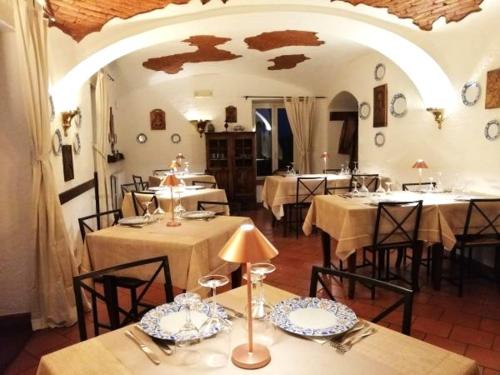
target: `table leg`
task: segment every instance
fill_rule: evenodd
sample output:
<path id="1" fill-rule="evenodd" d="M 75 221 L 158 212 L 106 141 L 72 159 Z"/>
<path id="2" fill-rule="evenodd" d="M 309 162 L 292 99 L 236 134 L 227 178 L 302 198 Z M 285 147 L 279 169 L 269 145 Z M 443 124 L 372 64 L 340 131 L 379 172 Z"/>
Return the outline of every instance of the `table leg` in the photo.
<path id="1" fill-rule="evenodd" d="M 328 268 L 332 267 L 331 266 L 331 242 L 330 235 L 324 231 L 320 229 L 321 235 L 322 248 L 323 256 L 323 267 Z"/>
<path id="2" fill-rule="evenodd" d="M 442 273 L 443 253 L 444 250 L 442 244 L 433 244 L 432 247 L 432 282 L 434 290 L 440 290 L 441 284 Z"/>
<path id="3" fill-rule="evenodd" d="M 348 260 L 348 272 L 352 273 L 356 273 L 356 252 L 355 252 L 349 256 L 347 262 Z M 354 298 L 355 290 L 355 280 L 351 279 L 349 280 L 348 289 L 348 298 L 350 299 Z"/>
<path id="4" fill-rule="evenodd" d="M 242 269 L 241 264 L 236 270 L 231 273 L 231 288 L 233 289 L 238 287 L 241 286 L 242 280 Z"/>
<path id="5" fill-rule="evenodd" d="M 413 250 L 412 259 L 412 288 L 414 292 L 420 291 L 419 290 L 419 275 L 421 263 L 423 246 L 423 242 L 419 241 L 417 245 Z"/>

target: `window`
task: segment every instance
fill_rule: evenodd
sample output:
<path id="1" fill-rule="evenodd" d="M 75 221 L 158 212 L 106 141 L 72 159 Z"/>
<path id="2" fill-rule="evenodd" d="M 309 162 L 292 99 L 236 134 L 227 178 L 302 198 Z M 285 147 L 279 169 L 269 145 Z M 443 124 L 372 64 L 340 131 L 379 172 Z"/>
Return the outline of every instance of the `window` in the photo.
<path id="1" fill-rule="evenodd" d="M 293 136 L 283 102 L 255 102 L 253 106 L 254 128 L 256 132 L 257 175 L 258 176 L 264 176 L 271 175 L 275 169 L 284 169 L 293 162 Z"/>

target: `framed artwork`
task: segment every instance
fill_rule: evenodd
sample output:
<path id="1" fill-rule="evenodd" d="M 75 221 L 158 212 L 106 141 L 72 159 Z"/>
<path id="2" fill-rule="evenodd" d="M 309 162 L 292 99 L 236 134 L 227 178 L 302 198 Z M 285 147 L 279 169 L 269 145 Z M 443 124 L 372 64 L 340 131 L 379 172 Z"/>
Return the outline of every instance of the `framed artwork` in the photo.
<path id="1" fill-rule="evenodd" d="M 236 123 L 237 121 L 237 108 L 234 106 L 229 106 L 225 108 L 226 115 L 225 122 L 230 123 Z"/>
<path id="2" fill-rule="evenodd" d="M 150 120 L 151 130 L 166 130 L 165 113 L 163 110 L 159 109 L 153 109 L 150 113 Z"/>
<path id="3" fill-rule="evenodd" d="M 385 85 L 378 86 L 374 88 L 373 123 L 373 127 L 387 127 L 388 112 L 388 108 L 387 104 L 388 100 L 387 97 L 388 95 L 387 84 L 383 84 Z"/>
<path id="4" fill-rule="evenodd" d="M 62 155 L 64 182 L 74 179 L 73 157 L 72 145 L 62 145 Z"/>
<path id="5" fill-rule="evenodd" d="M 487 75 L 487 82 L 486 91 L 485 108 L 487 109 L 500 108 L 500 69 L 496 69 L 488 72 Z"/>

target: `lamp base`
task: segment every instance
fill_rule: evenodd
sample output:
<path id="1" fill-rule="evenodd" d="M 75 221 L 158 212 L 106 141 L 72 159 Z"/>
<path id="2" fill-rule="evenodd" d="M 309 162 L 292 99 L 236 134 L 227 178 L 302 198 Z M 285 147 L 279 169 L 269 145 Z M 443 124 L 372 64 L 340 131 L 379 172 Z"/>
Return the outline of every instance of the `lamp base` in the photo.
<path id="1" fill-rule="evenodd" d="M 232 353 L 232 361 L 235 366 L 245 369 L 256 369 L 261 368 L 267 365 L 271 360 L 270 352 L 265 346 L 255 343 L 254 342 L 253 348 L 253 352 L 250 353 L 248 350 L 248 344 L 243 344 L 235 347 Z"/>
<path id="2" fill-rule="evenodd" d="M 181 226 L 181 222 L 180 221 L 170 220 L 172 221 L 168 221 L 166 224 L 167 227 L 174 227 Z"/>

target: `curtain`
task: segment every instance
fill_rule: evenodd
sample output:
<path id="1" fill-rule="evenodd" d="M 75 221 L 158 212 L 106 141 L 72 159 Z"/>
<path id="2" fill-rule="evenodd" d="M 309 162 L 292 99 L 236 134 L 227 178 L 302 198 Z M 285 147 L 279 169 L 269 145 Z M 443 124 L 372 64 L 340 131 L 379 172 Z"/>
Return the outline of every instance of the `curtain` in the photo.
<path id="1" fill-rule="evenodd" d="M 299 159 L 294 158 L 296 162 L 296 169 L 298 169 L 301 174 L 306 174 L 311 172 L 310 160 L 310 156 L 312 141 L 312 127 L 314 115 L 315 98 L 310 97 L 298 98 L 285 98 L 285 107 L 287 115 L 293 135 L 294 143 L 299 153 Z"/>
<path id="2" fill-rule="evenodd" d="M 106 149 L 107 149 L 109 126 L 110 117 L 108 97 L 108 83 L 107 78 L 103 72 L 98 72 L 95 92 L 96 112 L 96 120 L 94 130 L 94 157 L 95 169 L 98 175 L 99 187 L 100 212 L 104 212 L 110 210 L 109 198 L 110 197 L 109 174 Z"/>
<path id="3" fill-rule="evenodd" d="M 72 278 L 76 273 L 76 261 L 71 251 L 62 211 L 57 192 L 50 157 L 51 146 L 49 116 L 47 42 L 47 26 L 43 18 L 42 10 L 31 1 L 17 0 L 13 2 L 20 78 L 27 123 L 30 130 L 33 180 L 33 190 L 32 194 L 35 226 L 35 281 L 31 314 L 33 329 L 60 326 L 68 326 L 76 323 L 76 313 L 72 282 Z"/>

